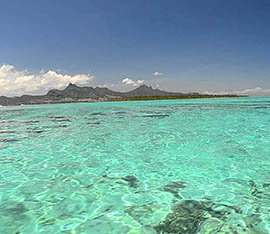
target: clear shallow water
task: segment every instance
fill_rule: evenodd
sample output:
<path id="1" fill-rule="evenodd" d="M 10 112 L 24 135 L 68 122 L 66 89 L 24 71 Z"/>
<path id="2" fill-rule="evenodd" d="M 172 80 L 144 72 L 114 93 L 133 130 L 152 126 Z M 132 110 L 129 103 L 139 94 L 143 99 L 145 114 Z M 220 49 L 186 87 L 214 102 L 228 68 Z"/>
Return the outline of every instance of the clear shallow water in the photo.
<path id="1" fill-rule="evenodd" d="M 88 103 L 10 107 L 0 108 L 0 234 L 20 233 L 118 233 L 156 233 L 161 230 L 168 214 L 183 216 L 174 212 L 174 208 L 188 199 L 188 205 L 192 204 L 194 211 L 198 213 L 197 201 L 205 207 L 210 204 L 215 212 L 208 209 L 204 214 L 196 233 L 222 233 L 225 229 L 231 233 L 270 233 L 270 98 L 235 98 L 233 99 L 211 99 L 100 103 Z M 185 212 L 183 220 L 195 219 Z M 218 214 L 221 210 L 224 214 L 221 218 Z M 194 230 L 186 230 L 186 233 L 194 233 Z"/>

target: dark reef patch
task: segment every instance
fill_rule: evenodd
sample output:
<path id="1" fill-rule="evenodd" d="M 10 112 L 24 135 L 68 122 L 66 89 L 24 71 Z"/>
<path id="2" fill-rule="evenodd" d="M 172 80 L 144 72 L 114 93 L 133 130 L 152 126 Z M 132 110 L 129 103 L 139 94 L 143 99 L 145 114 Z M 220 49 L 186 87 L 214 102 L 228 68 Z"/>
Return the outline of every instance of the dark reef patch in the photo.
<path id="1" fill-rule="evenodd" d="M 47 117 L 51 119 L 51 121 L 56 122 L 70 122 L 72 121 L 64 116 L 49 116 Z"/>
<path id="2" fill-rule="evenodd" d="M 146 118 L 162 118 L 169 117 L 169 115 L 167 114 L 155 114 L 151 115 L 144 115 L 141 117 Z"/>
<path id="3" fill-rule="evenodd" d="M 35 120 L 29 120 L 31 121 L 26 121 L 23 123 L 28 124 L 30 124 L 28 125 L 39 123 L 41 121 Z"/>
<path id="4" fill-rule="evenodd" d="M 19 132 L 15 131 L 9 130 L 11 131 L 0 131 L 0 135 L 3 134 L 15 134 Z"/>
<path id="5" fill-rule="evenodd" d="M 233 212 L 241 212 L 240 209 L 222 204 L 218 204 L 208 201 L 206 202 L 202 201 L 188 200 L 184 200 L 173 207 L 172 213 L 170 213 L 166 216 L 165 220 L 160 223 L 154 227 L 158 234 L 164 234 L 183 234 L 181 233 L 190 234 L 194 234 L 199 232 L 205 221 L 209 220 L 207 219 L 217 220 L 219 221 L 217 226 L 225 227 L 223 222 L 227 220 L 227 216 Z M 235 233 L 231 227 L 231 233 Z M 213 233 L 219 233 L 217 232 L 210 232 Z M 220 225 L 221 222 L 224 225 Z"/>
<path id="6" fill-rule="evenodd" d="M 25 207 L 24 203 L 20 202 L 10 202 L 8 203 L 2 203 L 0 206 L 0 214 L 3 215 L 13 216 L 13 217 L 17 216 L 21 218 L 25 212 L 30 211 Z"/>
<path id="7" fill-rule="evenodd" d="M 263 186 L 265 188 L 270 187 L 270 183 L 264 183 Z"/>
<path id="8" fill-rule="evenodd" d="M 1 142 L 4 143 L 14 143 L 20 141 L 19 139 L 15 139 L 3 138 L 5 139 L 0 139 L 0 144 Z"/>
<path id="9" fill-rule="evenodd" d="M 139 181 L 138 180 L 135 176 L 127 176 L 120 178 L 125 181 L 127 181 L 129 186 L 135 188 L 139 187 L 138 184 Z"/>
<path id="10" fill-rule="evenodd" d="M 44 130 L 31 130 L 27 132 L 30 133 L 35 133 L 39 134 L 45 132 Z"/>
<path id="11" fill-rule="evenodd" d="M 258 107 L 254 107 L 254 109 L 269 109 L 270 107 L 266 106 L 262 106 Z"/>
<path id="12" fill-rule="evenodd" d="M 54 119 L 65 119 L 65 116 L 48 116 L 49 118 Z"/>
<path id="13" fill-rule="evenodd" d="M 176 198 L 181 199 L 183 198 L 179 195 L 179 192 L 178 194 L 180 188 L 186 188 L 187 184 L 185 182 L 180 181 L 176 182 L 171 182 L 166 185 L 160 189 L 163 191 L 168 192 L 172 194 L 173 194 Z"/>
<path id="14" fill-rule="evenodd" d="M 120 111 L 121 112 L 116 112 L 116 114 L 128 114 L 128 112 Z"/>
<path id="15" fill-rule="evenodd" d="M 71 120 L 67 119 L 54 119 L 51 121 L 56 122 L 71 122 Z"/>
<path id="16" fill-rule="evenodd" d="M 69 126 L 67 125 L 59 125 L 55 126 L 55 128 L 65 128 Z"/>
<path id="17" fill-rule="evenodd" d="M 249 180 L 249 184 L 251 187 L 251 195 L 257 198 L 262 198 L 262 192 L 258 189 L 257 185 L 253 180 Z"/>
<path id="18" fill-rule="evenodd" d="M 187 183 L 182 181 L 175 181 L 177 182 L 173 181 L 174 182 L 171 182 L 164 187 L 179 188 L 177 189 L 182 188 L 186 188 L 187 187 Z"/>
<path id="19" fill-rule="evenodd" d="M 44 130 L 43 130 L 38 127 L 28 127 L 27 130 L 28 130 L 27 133 L 42 133 L 46 131 Z"/>
<path id="20" fill-rule="evenodd" d="M 100 122 L 90 122 L 86 124 L 90 125 L 100 125 L 102 123 Z"/>
<path id="21" fill-rule="evenodd" d="M 132 176 L 116 177 L 111 177 L 107 175 L 104 175 L 103 178 L 111 179 L 116 180 L 123 180 L 129 183 L 128 184 L 128 185 L 133 188 L 137 188 L 140 186 L 138 185 L 139 181 L 136 177 L 131 175 Z"/>
<path id="22" fill-rule="evenodd" d="M 107 114 L 100 112 L 95 112 L 97 113 L 92 113 L 89 115 L 94 116 L 103 116 L 107 115 Z"/>
<path id="23" fill-rule="evenodd" d="M 50 129 L 55 128 L 53 129 L 61 128 L 65 128 L 69 126 L 65 124 L 59 124 L 61 125 L 49 126 L 45 126 L 42 128 L 48 129 Z"/>

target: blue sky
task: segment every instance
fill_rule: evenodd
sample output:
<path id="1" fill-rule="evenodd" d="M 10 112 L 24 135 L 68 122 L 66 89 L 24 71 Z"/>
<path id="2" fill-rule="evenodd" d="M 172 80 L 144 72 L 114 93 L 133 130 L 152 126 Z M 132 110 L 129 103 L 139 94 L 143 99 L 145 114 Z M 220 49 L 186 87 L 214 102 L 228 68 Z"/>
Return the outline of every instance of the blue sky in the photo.
<path id="1" fill-rule="evenodd" d="M 54 86 L 60 88 L 72 79 L 79 84 L 96 85 L 105 85 L 113 89 L 121 90 L 132 89 L 141 82 L 163 89 L 175 91 L 201 91 L 218 92 L 251 89 L 259 87 L 263 90 L 270 90 L 270 0 L 168 0 L 76 0 L 25 0 L 1 0 L 0 15 L 0 67 L 0 94 L 14 95 L 23 92 L 31 92 L 31 88 L 37 93 L 44 92 Z M 51 80 L 44 88 L 40 82 L 37 89 L 33 84 L 33 79 L 37 80 L 47 79 L 48 75 Z M 21 79 L 16 83 L 17 77 L 33 77 Z M 127 78 L 133 82 L 121 82 Z M 18 89 L 14 88 L 14 84 L 19 84 Z M 78 74 L 85 76 L 78 78 Z M 48 71 L 56 72 L 48 74 Z M 12 84 L 13 88 L 8 88 Z"/>

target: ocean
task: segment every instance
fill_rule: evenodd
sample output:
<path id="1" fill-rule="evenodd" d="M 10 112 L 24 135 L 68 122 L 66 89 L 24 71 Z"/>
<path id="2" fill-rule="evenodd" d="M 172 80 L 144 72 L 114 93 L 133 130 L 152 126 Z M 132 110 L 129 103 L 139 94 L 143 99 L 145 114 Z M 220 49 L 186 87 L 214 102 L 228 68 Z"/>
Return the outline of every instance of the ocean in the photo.
<path id="1" fill-rule="evenodd" d="M 0 107 L 0 234 L 63 233 L 111 234 L 163 233 L 270 233 L 270 98 L 222 98 L 218 99 L 204 99 L 86 103 Z"/>

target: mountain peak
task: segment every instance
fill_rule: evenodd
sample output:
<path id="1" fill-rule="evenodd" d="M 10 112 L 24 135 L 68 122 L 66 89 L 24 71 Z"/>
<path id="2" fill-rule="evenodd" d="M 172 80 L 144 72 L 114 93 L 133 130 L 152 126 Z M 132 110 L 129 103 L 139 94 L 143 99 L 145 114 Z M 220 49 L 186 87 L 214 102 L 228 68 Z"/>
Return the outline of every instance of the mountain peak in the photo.
<path id="1" fill-rule="evenodd" d="M 150 86 L 148 86 L 144 84 L 142 85 L 141 85 L 136 89 L 150 90 L 148 89 L 152 90 L 152 87 Z"/>
<path id="2" fill-rule="evenodd" d="M 67 90 L 67 88 L 78 87 L 76 84 L 71 83 L 70 82 L 66 88 Z"/>

